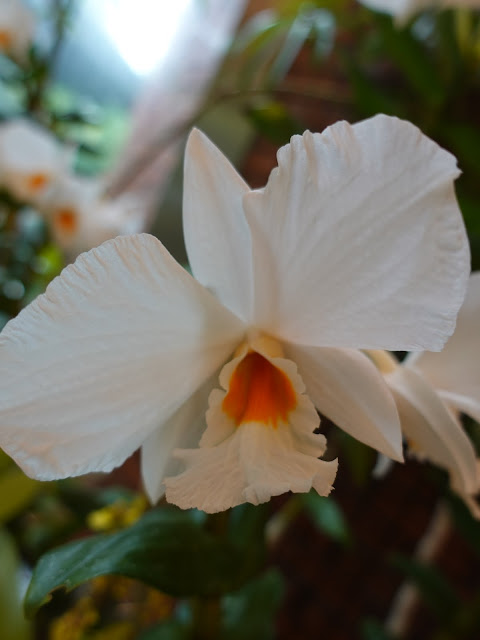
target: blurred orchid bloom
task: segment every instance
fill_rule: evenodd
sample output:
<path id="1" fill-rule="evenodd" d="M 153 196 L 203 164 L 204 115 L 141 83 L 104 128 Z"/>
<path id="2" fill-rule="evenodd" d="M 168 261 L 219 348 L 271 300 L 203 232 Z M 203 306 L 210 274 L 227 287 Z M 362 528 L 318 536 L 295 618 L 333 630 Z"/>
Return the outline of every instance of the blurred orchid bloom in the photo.
<path id="1" fill-rule="evenodd" d="M 392 15 L 400 25 L 403 24 L 415 14 L 430 8 L 436 8 L 440 9 L 444 8 L 461 7 L 480 8 L 480 0 L 358 0 L 364 5 L 372 9 Z"/>
<path id="2" fill-rule="evenodd" d="M 145 235 L 117 238 L 81 256 L 50 284 L 47 290 L 5 327 L 0 340 L 0 444 L 28 474 L 44 480 L 114 469 L 141 445 L 143 478 L 150 500 L 155 501 L 166 491 L 167 500 L 183 508 L 195 507 L 213 513 L 247 501 L 258 504 L 286 491 L 330 493 L 338 462 L 321 460 L 326 444 L 315 407 L 353 436 L 400 461 L 402 457 L 401 431 L 395 403 L 381 373 L 361 349 L 439 350 L 452 332 L 468 279 L 469 253 L 464 226 L 455 198 L 453 181 L 458 175 L 455 158 L 408 123 L 384 115 L 353 125 L 341 121 L 321 133 L 296 136 L 278 152 L 278 163 L 264 189 L 252 192 L 221 152 L 200 131 L 192 131 L 186 149 L 184 185 L 184 231 L 193 277 L 173 259 L 156 237 Z"/>
<path id="3" fill-rule="evenodd" d="M 30 121 L 22 119 L 15 119 L 0 125 L 0 185 L 10 191 L 12 195 L 21 201 L 37 206 L 41 205 L 43 199 L 55 181 L 66 172 L 71 161 L 71 151 L 61 146 L 52 134 Z"/>
<path id="4" fill-rule="evenodd" d="M 104 184 L 102 180 L 65 175 L 61 178 L 47 196 L 42 206 L 55 243 L 63 250 L 69 260 L 73 260 L 82 252 L 98 246 L 107 240 L 122 235 L 128 235 L 142 232 L 146 225 L 144 204 L 140 196 L 128 193 L 113 200 L 104 196 Z"/>
<path id="5" fill-rule="evenodd" d="M 4 53 L 19 61 L 23 61 L 25 59 L 33 39 L 35 24 L 34 14 L 24 3 L 19 0 L 0 0 L 0 52 Z"/>
<path id="6" fill-rule="evenodd" d="M 448 471 L 452 488 L 465 500 L 475 517 L 480 518 L 480 509 L 473 497 L 480 489 L 480 470 L 474 447 L 462 427 L 458 417 L 461 411 L 480 423 L 480 271 L 471 275 L 465 301 L 458 315 L 456 330 L 440 353 L 423 352 L 409 355 L 400 365 L 391 353 L 371 353 L 372 358 L 383 372 L 396 400 L 402 427 L 410 452 L 416 457 L 429 460 Z"/>

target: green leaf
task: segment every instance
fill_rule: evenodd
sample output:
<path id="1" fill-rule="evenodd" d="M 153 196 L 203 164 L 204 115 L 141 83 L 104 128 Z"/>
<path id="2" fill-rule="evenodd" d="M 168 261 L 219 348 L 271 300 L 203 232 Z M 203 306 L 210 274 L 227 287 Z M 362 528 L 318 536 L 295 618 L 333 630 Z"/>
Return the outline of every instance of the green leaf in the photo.
<path id="1" fill-rule="evenodd" d="M 258 579 L 246 585 L 238 592 L 225 597 L 222 602 L 223 610 L 223 631 L 221 635 L 221 640 L 268 640 L 274 638 L 274 624 L 275 616 L 283 598 L 285 590 L 283 577 L 277 570 L 270 570 Z"/>
<path id="2" fill-rule="evenodd" d="M 339 429 L 335 431 L 335 436 L 338 441 L 342 451 L 342 457 L 346 462 L 355 484 L 359 486 L 364 486 L 371 480 L 371 473 L 375 463 L 377 455 L 376 451 L 370 447 L 362 443 L 343 431 Z"/>
<path id="3" fill-rule="evenodd" d="M 393 640 L 393 637 L 385 631 L 382 624 L 378 621 L 374 619 L 366 619 L 362 624 L 361 630 L 362 640 Z"/>
<path id="4" fill-rule="evenodd" d="M 480 556 L 480 522 L 473 517 L 464 502 L 459 497 L 452 493 L 446 496 L 447 503 L 454 521 L 456 528 L 463 537 L 471 546 L 474 552 Z"/>
<path id="5" fill-rule="evenodd" d="M 183 597 L 197 595 L 205 596 L 220 595 L 238 588 L 258 570 L 259 562 L 263 560 L 263 553 L 252 553 L 250 541 L 219 538 L 205 530 L 195 514 L 172 508 L 161 508 L 148 512 L 133 527 L 114 534 L 95 536 L 73 542 L 49 552 L 42 557 L 34 571 L 31 583 L 27 593 L 25 607 L 29 615 L 50 599 L 50 593 L 61 586 L 69 590 L 92 578 L 109 574 L 122 575 L 140 580 L 169 594 Z"/>
<path id="6" fill-rule="evenodd" d="M 340 508 L 332 497 L 323 497 L 312 491 L 307 494 L 301 494 L 301 500 L 306 510 L 318 528 L 324 533 L 336 541 L 346 545 L 351 545 L 352 541 L 352 537 L 346 521 Z"/>
<path id="7" fill-rule="evenodd" d="M 19 578 L 19 562 L 17 552 L 13 541 L 9 535 L 4 531 L 0 529 L 0 636 L 1 640 L 27 640 L 31 637 L 30 632 L 30 626 L 23 613 L 20 591 Z"/>
<path id="8" fill-rule="evenodd" d="M 39 490 L 40 484 L 28 477 L 16 466 L 12 465 L 0 473 L 0 523 L 7 522 L 17 515 L 29 505 Z"/>
<path id="9" fill-rule="evenodd" d="M 141 634 L 138 640 L 187 640 L 190 636 L 190 631 L 185 625 L 178 621 L 174 620 L 169 620 L 158 625 Z"/>
<path id="10" fill-rule="evenodd" d="M 256 106 L 250 107 L 247 112 L 248 117 L 260 133 L 278 145 L 282 145 L 287 143 L 293 135 L 303 131 L 304 127 L 295 119 L 289 113 L 285 106 L 278 102 L 270 101 Z"/>
<path id="11" fill-rule="evenodd" d="M 446 99 L 446 91 L 437 69 L 430 58 L 428 49 L 418 41 L 408 29 L 399 29 L 393 22 L 391 17 L 380 14 L 375 14 L 375 19 L 383 37 L 382 42 L 384 49 L 401 70 L 409 83 L 427 104 L 438 106 Z"/>
<path id="12" fill-rule="evenodd" d="M 437 569 L 432 566 L 423 564 L 402 555 L 395 555 L 392 560 L 392 564 L 409 578 L 412 583 L 417 587 L 427 605 L 444 625 L 450 623 L 459 605 L 459 599 L 447 580 Z"/>
<path id="13" fill-rule="evenodd" d="M 406 117 L 405 105 L 391 97 L 384 89 L 376 84 L 374 80 L 369 78 L 358 66 L 354 60 L 344 56 L 344 65 L 352 88 L 357 109 L 365 116 L 371 116 L 380 113 L 402 117 Z"/>

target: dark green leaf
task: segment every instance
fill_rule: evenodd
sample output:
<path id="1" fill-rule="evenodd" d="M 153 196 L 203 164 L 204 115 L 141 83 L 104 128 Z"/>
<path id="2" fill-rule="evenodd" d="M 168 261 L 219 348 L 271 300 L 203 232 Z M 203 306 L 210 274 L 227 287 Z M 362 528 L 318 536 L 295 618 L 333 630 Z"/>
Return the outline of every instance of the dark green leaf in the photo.
<path id="1" fill-rule="evenodd" d="M 13 540 L 5 531 L 0 530 L 0 634 L 1 640 L 27 640 L 30 636 L 30 625 L 25 619 L 22 609 L 19 584 L 19 562 L 18 555 Z"/>
<path id="2" fill-rule="evenodd" d="M 447 496 L 447 502 L 455 524 L 457 529 L 464 538 L 471 546 L 475 553 L 480 556 L 480 523 L 478 520 L 474 519 L 466 505 L 459 497 L 452 493 Z"/>
<path id="3" fill-rule="evenodd" d="M 336 430 L 334 435 L 338 438 L 342 452 L 342 456 L 346 462 L 353 479 L 357 485 L 364 486 L 371 478 L 371 473 L 376 460 L 377 455 L 376 451 L 352 437 L 344 431 Z"/>
<path id="4" fill-rule="evenodd" d="M 396 555 L 392 560 L 392 564 L 409 578 L 411 582 L 415 585 L 421 594 L 426 604 L 444 624 L 448 624 L 452 619 L 459 604 L 458 598 L 450 584 L 446 579 L 437 569 L 432 566 L 426 565 L 404 556 Z"/>
<path id="5" fill-rule="evenodd" d="M 222 602 L 223 608 L 223 632 L 221 636 L 221 640 L 268 640 L 274 637 L 274 622 L 276 613 L 284 595 L 284 581 L 280 573 L 275 570 L 270 570 L 260 578 L 246 585 L 236 593 L 225 597 Z"/>
<path id="6" fill-rule="evenodd" d="M 261 550 L 252 554 L 250 541 L 219 538 L 205 530 L 194 514 L 173 508 L 160 508 L 147 513 L 132 527 L 115 534 L 99 535 L 76 541 L 51 551 L 43 556 L 35 569 L 26 598 L 26 610 L 30 614 L 48 600 L 52 591 L 60 587 L 69 590 L 90 579 L 101 575 L 116 574 L 138 579 L 171 595 L 182 596 L 202 595 L 207 596 L 222 594 L 238 588 L 256 572 L 263 557 Z"/>
<path id="7" fill-rule="evenodd" d="M 138 640 L 187 640 L 190 636 L 189 628 L 177 620 L 170 620 L 172 621 L 167 621 L 155 626 L 142 634 Z"/>
<path id="8" fill-rule="evenodd" d="M 398 28 L 389 16 L 374 14 L 383 38 L 382 43 L 385 50 L 403 73 L 409 83 L 428 105 L 440 105 L 446 96 L 446 92 L 436 67 L 430 58 L 428 49 L 415 38 L 410 30 Z"/>
<path id="9" fill-rule="evenodd" d="M 346 545 L 352 544 L 352 537 L 346 521 L 340 508 L 332 497 L 323 497 L 312 491 L 307 494 L 302 494 L 301 499 L 305 508 L 315 524 L 321 531 L 336 541 Z"/>
<path id="10" fill-rule="evenodd" d="M 304 128 L 300 123 L 291 116 L 285 106 L 278 102 L 270 101 L 250 108 L 247 114 L 250 120 L 262 135 L 264 135 L 276 144 L 281 145 L 286 144 L 294 134 L 302 132 Z"/>
<path id="11" fill-rule="evenodd" d="M 366 619 L 362 624 L 361 630 L 362 640 L 394 640 L 393 636 L 387 633 L 380 622 L 374 619 Z"/>
<path id="12" fill-rule="evenodd" d="M 345 65 L 349 80 L 352 88 L 357 109 L 365 116 L 371 116 L 380 113 L 402 117 L 406 117 L 406 113 L 404 105 L 390 96 L 386 90 L 379 86 L 361 70 L 353 60 L 345 59 Z"/>

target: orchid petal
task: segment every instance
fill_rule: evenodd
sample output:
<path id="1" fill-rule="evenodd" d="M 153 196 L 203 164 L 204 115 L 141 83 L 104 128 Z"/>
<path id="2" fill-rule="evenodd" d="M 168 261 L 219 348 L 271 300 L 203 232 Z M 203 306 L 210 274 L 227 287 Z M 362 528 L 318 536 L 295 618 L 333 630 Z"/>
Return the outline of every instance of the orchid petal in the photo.
<path id="1" fill-rule="evenodd" d="M 211 514 L 247 502 L 258 504 L 268 501 L 271 497 L 288 491 L 305 493 L 313 488 L 322 496 L 329 496 L 337 469 L 337 461 L 323 461 L 294 449 L 291 434 L 284 425 L 276 431 L 268 431 L 253 424 L 241 426 L 228 440 L 217 446 L 190 450 L 179 450 L 175 453 L 188 467 L 181 475 L 165 479 L 167 501 L 185 509 L 195 507 Z"/>
<path id="2" fill-rule="evenodd" d="M 285 345 L 287 355 L 296 362 L 300 374 L 306 385 L 307 393 L 321 413 L 353 437 L 398 461 L 403 461 L 401 427 L 394 400 L 382 376 L 369 358 L 359 351 L 344 349 L 303 347 L 291 345 Z"/>
<path id="3" fill-rule="evenodd" d="M 477 492 L 479 482 L 478 467 L 474 448 L 459 422 L 443 403 L 432 387 L 413 369 L 398 367 L 396 371 L 385 377 L 394 395 L 402 424 L 402 429 L 407 439 L 410 451 L 417 456 L 431 461 L 449 472 L 453 488 L 460 493 L 471 494 Z"/>
<path id="4" fill-rule="evenodd" d="M 163 496 L 165 489 L 163 482 L 165 476 L 175 475 L 181 471 L 181 463 L 171 455 L 175 448 L 194 448 L 198 446 L 202 433 L 206 427 L 205 415 L 208 408 L 208 398 L 218 377 L 217 373 L 204 384 L 181 406 L 165 424 L 151 434 L 143 444 L 141 450 L 141 470 L 144 486 L 150 501 L 154 504 Z"/>
<path id="5" fill-rule="evenodd" d="M 456 328 L 454 333 L 440 353 L 423 352 L 409 356 L 406 361 L 406 366 L 419 370 L 435 389 L 470 398 L 475 405 L 480 406 L 480 271 L 470 276 L 465 300 L 458 314 Z"/>
<path id="6" fill-rule="evenodd" d="M 242 208 L 242 198 L 250 189 L 230 163 L 208 138 L 198 130 L 193 130 L 188 139 L 185 157 L 183 214 L 185 242 L 192 271 L 196 279 L 213 292 L 220 301 L 243 320 L 250 315 L 253 294 L 250 231 Z"/>
<path id="7" fill-rule="evenodd" d="M 235 347 L 244 330 L 241 323 L 179 265 L 156 238 L 146 235 L 117 238 L 81 256 L 49 285 L 46 291 L 5 327 L 0 340 L 0 444 L 28 474 L 43 479 L 77 475 L 95 470 L 108 471 L 123 462 L 155 428 L 163 424 L 212 374 L 225 360 Z"/>
<path id="8" fill-rule="evenodd" d="M 455 199 L 453 181 L 458 175 L 455 158 L 425 136 L 412 124 L 385 116 L 377 116 L 353 126 L 341 121 L 319 134 L 296 136 L 278 152 L 278 168 L 274 169 L 264 190 L 248 194 L 243 198 L 247 219 L 251 227 L 255 286 L 254 303 L 254 322 L 258 328 L 280 339 L 304 345 L 402 350 L 440 349 L 454 328 L 456 315 L 463 299 L 469 268 L 469 249 L 461 214 Z"/>
<path id="9" fill-rule="evenodd" d="M 315 432 L 319 424 L 318 415 L 311 401 L 304 393 L 305 388 L 294 363 L 283 358 L 261 356 L 286 376 L 295 398 L 295 406 L 286 417 L 272 423 L 261 421 L 260 397 L 255 398 L 244 413 L 245 418 L 237 424 L 225 408 L 224 402 L 231 391 L 237 368 L 245 358 L 251 357 L 251 353 L 237 357 L 225 365 L 220 375 L 220 383 L 224 390 L 214 389 L 209 397 L 209 409 L 206 416 L 208 426 L 203 435 L 198 449 L 179 449 L 174 454 L 186 465 L 186 470 L 177 476 L 165 478 L 167 500 L 183 508 L 195 507 L 208 512 L 221 511 L 245 502 L 257 504 L 267 501 L 273 496 L 289 491 L 296 492 L 307 492 L 313 487 L 322 495 L 329 495 L 336 473 L 337 461 L 329 462 L 317 459 L 324 453 L 326 445 L 324 436 Z M 271 387 L 266 394 L 274 391 Z"/>

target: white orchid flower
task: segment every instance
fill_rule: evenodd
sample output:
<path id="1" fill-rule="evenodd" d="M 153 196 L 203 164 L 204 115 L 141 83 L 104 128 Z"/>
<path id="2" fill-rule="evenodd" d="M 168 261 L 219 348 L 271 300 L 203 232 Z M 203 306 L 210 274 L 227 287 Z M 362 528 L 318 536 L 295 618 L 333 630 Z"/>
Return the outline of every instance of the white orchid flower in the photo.
<path id="1" fill-rule="evenodd" d="M 431 8 L 443 9 L 446 8 L 459 7 L 480 8 L 480 0 L 358 0 L 364 5 L 372 9 L 392 15 L 400 26 L 416 14 L 424 10 Z"/>
<path id="2" fill-rule="evenodd" d="M 0 0 L 0 52 L 4 53 L 19 61 L 23 61 L 33 40 L 35 25 L 34 13 L 20 0 Z"/>
<path id="3" fill-rule="evenodd" d="M 0 185 L 7 189 L 19 200 L 37 206 L 41 206 L 44 198 L 56 179 L 65 173 L 71 161 L 71 151 L 61 146 L 51 133 L 26 119 L 14 119 L 0 125 Z"/>
<path id="4" fill-rule="evenodd" d="M 193 130 L 187 143 L 184 182 L 184 232 L 194 280 L 169 254 L 155 237 L 144 235 L 117 238 L 79 257 L 38 298 L 5 327 L 0 340 L 0 444 L 28 474 L 44 480 L 113 469 L 141 445 L 143 480 L 152 502 L 162 496 L 183 508 L 196 507 L 212 513 L 247 501 L 257 504 L 285 491 L 330 493 L 338 462 L 318 459 L 325 452 L 325 437 L 317 432 L 317 408 L 353 436 L 395 459 L 402 459 L 401 431 L 394 401 L 377 367 L 357 348 L 440 350 L 453 329 L 469 276 L 469 250 L 464 227 L 454 194 L 453 181 L 458 175 L 455 159 L 409 123 L 382 115 L 351 126 L 343 121 L 318 134 L 304 133 L 279 150 L 278 163 L 264 189 L 252 192 L 219 150 L 201 133 Z"/>
<path id="5" fill-rule="evenodd" d="M 140 197 L 129 193 L 112 200 L 103 195 L 105 185 L 102 180 L 66 175 L 59 179 L 42 204 L 54 241 L 65 253 L 70 260 L 74 259 L 82 252 L 98 246 L 107 240 L 120 235 L 128 235 L 141 232 L 145 229 L 146 220 Z"/>
<path id="6" fill-rule="evenodd" d="M 448 471 L 452 488 L 464 499 L 476 517 L 480 517 L 480 509 L 473 497 L 480 489 L 480 470 L 474 447 L 462 427 L 459 418 L 460 413 L 465 413 L 480 423 L 480 271 L 471 275 L 465 301 L 458 315 L 456 330 L 440 353 L 423 352 L 410 354 L 400 365 L 392 354 L 378 353 L 369 354 L 383 372 L 396 400 L 402 427 L 410 452 L 418 458 L 429 460 Z"/>

